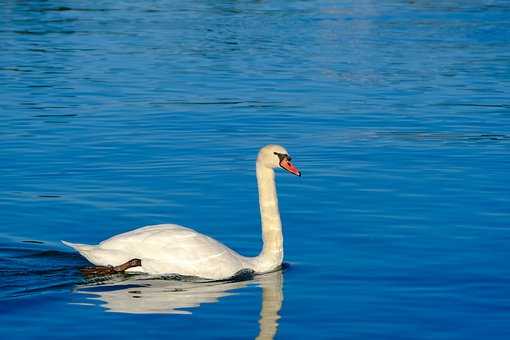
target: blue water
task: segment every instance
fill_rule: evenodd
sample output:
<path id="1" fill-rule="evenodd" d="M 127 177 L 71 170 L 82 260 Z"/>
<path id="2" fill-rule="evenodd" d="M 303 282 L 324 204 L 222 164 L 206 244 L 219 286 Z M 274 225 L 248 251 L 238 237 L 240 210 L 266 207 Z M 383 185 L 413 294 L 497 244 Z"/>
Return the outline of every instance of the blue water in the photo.
<path id="1" fill-rule="evenodd" d="M 510 185 L 510 3 L 504 0 L 468 1 L 300 1 L 286 0 L 264 1 L 70 1 L 3 1 L 0 6 L 0 338 L 121 337 L 125 338 L 252 339 L 316 339 L 508 339 L 510 335 Z M 142 225 L 177 222 L 215 237 L 245 255 L 257 255 L 261 245 L 254 163 L 259 146 L 277 142 L 287 147 L 304 177 L 279 173 L 278 188 L 284 228 L 286 269 L 282 272 L 230 282 L 191 282 L 170 277 L 118 276 L 86 280 L 78 271 L 89 263 L 59 243 L 61 239 L 90 244 Z"/>

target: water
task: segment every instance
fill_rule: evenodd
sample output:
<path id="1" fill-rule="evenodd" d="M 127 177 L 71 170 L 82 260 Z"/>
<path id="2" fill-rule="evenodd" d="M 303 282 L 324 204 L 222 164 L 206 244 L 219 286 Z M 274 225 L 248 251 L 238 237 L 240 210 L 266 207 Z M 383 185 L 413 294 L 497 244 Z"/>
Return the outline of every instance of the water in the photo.
<path id="1" fill-rule="evenodd" d="M 191 1 L 110 1 L 78 2 L 64 1 L 3 2 L 0 6 L 0 189 L 0 334 L 1 338 L 142 337 L 212 338 L 311 339 L 508 339 L 510 314 L 510 224 L 508 174 L 510 162 L 510 4 L 506 1 Z M 270 142 L 286 145 L 303 174 L 302 179 L 282 173 L 277 176 L 288 268 L 283 272 L 231 282 L 201 283 L 164 278 L 120 276 L 87 281 L 77 271 L 88 263 L 58 242 L 62 239 L 90 244 L 138 226 L 161 223 L 177 223 L 196 228 L 247 255 L 255 255 L 261 249 L 254 162 L 258 148 Z"/>

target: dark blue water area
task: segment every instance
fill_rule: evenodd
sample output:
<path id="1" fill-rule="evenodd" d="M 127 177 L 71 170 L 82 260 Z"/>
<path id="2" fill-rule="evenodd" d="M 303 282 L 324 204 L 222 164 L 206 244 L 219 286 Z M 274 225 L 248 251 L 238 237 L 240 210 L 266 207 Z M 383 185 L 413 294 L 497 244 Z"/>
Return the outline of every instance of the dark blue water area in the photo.
<path id="1" fill-rule="evenodd" d="M 510 3 L 506 1 L 293 1 L 73 1 L 2 1 L 0 11 L 0 338 L 86 338 L 91 337 L 221 339 L 425 339 L 509 339 L 510 312 Z M 286 269 L 282 272 L 222 282 L 200 282 L 167 277 L 117 275 L 86 280 L 78 270 L 90 264 L 59 240 L 93 244 L 111 236 L 146 224 L 175 223 L 192 227 L 227 244 L 244 255 L 256 255 L 262 248 L 254 161 L 259 148 L 268 143 L 284 144 L 304 175 L 300 178 L 281 172 L 277 175 L 280 207 L 284 228 Z"/>

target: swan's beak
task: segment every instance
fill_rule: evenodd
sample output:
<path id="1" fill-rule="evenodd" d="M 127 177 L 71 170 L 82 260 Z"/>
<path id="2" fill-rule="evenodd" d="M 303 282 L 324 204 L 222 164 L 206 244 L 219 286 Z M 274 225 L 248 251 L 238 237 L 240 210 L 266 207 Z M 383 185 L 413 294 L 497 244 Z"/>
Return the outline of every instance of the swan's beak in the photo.
<path id="1" fill-rule="evenodd" d="M 280 165 L 283 169 L 295 175 L 300 176 L 301 176 L 301 172 L 299 171 L 297 167 L 296 167 L 286 158 L 285 158 L 281 160 Z"/>

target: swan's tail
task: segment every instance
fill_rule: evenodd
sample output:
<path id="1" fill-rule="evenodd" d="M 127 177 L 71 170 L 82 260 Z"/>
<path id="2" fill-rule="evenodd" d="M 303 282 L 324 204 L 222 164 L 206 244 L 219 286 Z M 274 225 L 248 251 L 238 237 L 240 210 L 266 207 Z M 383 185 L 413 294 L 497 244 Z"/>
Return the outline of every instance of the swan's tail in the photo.
<path id="1" fill-rule="evenodd" d="M 94 249 L 96 246 L 84 244 L 73 243 L 62 240 L 61 242 L 65 245 L 74 249 L 80 253 L 83 254 L 83 252 L 86 252 Z"/>
<path id="2" fill-rule="evenodd" d="M 98 266 L 117 265 L 121 264 L 127 261 L 125 255 L 115 250 L 106 249 L 102 249 L 99 245 L 94 245 L 80 244 L 68 242 L 62 240 L 62 243 L 76 250 L 77 251 L 90 262 Z"/>

